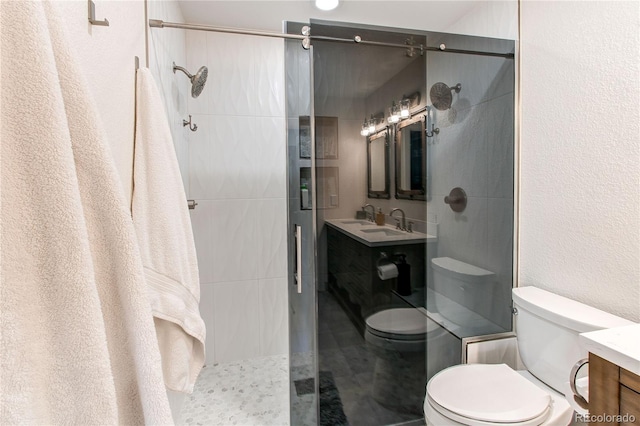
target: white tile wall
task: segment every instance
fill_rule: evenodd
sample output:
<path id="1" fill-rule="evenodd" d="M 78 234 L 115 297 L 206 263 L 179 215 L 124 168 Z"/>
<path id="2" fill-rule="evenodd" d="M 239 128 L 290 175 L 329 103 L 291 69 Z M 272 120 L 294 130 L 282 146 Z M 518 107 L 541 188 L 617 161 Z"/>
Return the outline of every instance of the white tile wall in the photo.
<path id="1" fill-rule="evenodd" d="M 513 76 L 506 59 L 430 52 L 427 59 L 427 90 L 436 82 L 442 81 L 449 85 L 462 84 L 461 92 L 454 95 L 452 107 L 446 111 L 433 111 L 433 119 L 440 132 L 436 137 L 430 138 L 428 147 L 431 172 L 431 199 L 427 205 L 428 212 L 436 217 L 439 222 L 437 256 L 447 256 L 495 272 L 497 279 L 491 305 L 484 306 L 479 313 L 507 329 L 510 325 L 509 304 L 512 278 L 513 180 L 514 155 L 513 144 Z M 443 201 L 451 189 L 458 186 L 462 187 L 468 195 L 467 209 L 461 213 L 454 213 Z"/>
<path id="2" fill-rule="evenodd" d="M 187 34 L 187 67 L 192 73 L 204 64 L 210 69 L 205 89 L 198 99 L 188 98 L 188 110 L 198 125 L 198 131 L 190 134 L 188 159 L 190 196 L 199 203 L 192 215 L 202 286 L 201 310 L 209 332 L 207 347 L 207 363 L 239 360 L 268 355 L 287 354 L 288 346 L 286 225 L 287 221 L 284 44 L 282 40 L 257 37 L 192 31 Z"/>

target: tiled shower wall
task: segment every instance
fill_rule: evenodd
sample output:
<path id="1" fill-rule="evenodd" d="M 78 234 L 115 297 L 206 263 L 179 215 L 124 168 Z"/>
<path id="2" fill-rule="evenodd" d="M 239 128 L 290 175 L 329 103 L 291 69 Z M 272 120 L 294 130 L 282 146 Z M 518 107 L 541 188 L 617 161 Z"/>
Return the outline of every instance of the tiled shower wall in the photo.
<path id="1" fill-rule="evenodd" d="M 431 178 L 429 190 L 432 195 L 427 205 L 428 219 L 439 223 L 437 257 L 446 256 L 495 272 L 497 282 L 493 295 L 493 306 L 484 306 L 484 311 L 479 313 L 507 330 L 511 327 L 510 303 L 512 282 L 513 224 L 513 166 L 514 162 L 513 135 L 513 122 L 514 76 L 512 59 L 434 52 L 428 52 L 427 57 L 427 89 L 437 82 L 444 82 L 451 87 L 460 82 L 462 88 L 459 94 L 454 94 L 451 109 L 444 111 L 433 110 L 433 122 L 441 131 L 433 138 L 428 138 L 428 156 Z M 462 187 L 468 196 L 467 208 L 461 213 L 454 213 L 444 201 L 444 197 L 455 187 Z"/>
<path id="2" fill-rule="evenodd" d="M 284 68 L 284 40 L 250 36 L 190 31 L 186 37 L 187 53 L 186 66 L 192 73 L 205 64 L 209 69 L 208 79 L 201 96 L 195 99 L 189 97 L 188 112 L 199 129 L 189 134 L 189 198 L 195 199 L 198 204 L 191 214 L 200 271 L 201 287 L 200 310 L 207 328 L 207 363 L 239 360 L 288 352 L 286 225 L 287 221 Z"/>

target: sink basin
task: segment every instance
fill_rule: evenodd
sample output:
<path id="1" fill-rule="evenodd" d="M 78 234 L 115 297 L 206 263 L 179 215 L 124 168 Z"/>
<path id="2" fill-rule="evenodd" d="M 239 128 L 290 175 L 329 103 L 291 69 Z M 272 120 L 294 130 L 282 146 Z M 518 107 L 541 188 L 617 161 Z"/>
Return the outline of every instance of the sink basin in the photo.
<path id="1" fill-rule="evenodd" d="M 364 220 L 344 220 L 340 222 L 346 225 L 350 225 L 357 224 L 363 226 L 368 226 L 375 225 L 375 223 Z"/>
<path id="2" fill-rule="evenodd" d="M 396 236 L 403 235 L 401 232 L 390 229 L 384 228 L 376 228 L 374 229 L 365 229 L 361 230 L 361 232 L 369 234 L 373 234 L 380 233 L 387 236 Z"/>

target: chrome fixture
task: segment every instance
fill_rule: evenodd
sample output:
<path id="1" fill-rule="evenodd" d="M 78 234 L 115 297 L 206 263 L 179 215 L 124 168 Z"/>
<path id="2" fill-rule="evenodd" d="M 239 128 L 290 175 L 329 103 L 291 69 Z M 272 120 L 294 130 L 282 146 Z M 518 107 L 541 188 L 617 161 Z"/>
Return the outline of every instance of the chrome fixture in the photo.
<path id="1" fill-rule="evenodd" d="M 401 218 L 400 220 L 396 219 L 396 228 L 405 231 L 407 231 L 405 219 L 405 214 L 403 210 L 399 208 L 393 208 L 390 213 L 390 217 L 393 217 L 393 214 L 398 211 L 401 213 Z"/>
<path id="2" fill-rule="evenodd" d="M 187 200 L 188 209 L 193 210 L 199 204 L 194 200 Z"/>
<path id="3" fill-rule="evenodd" d="M 95 5 L 93 1 L 92 0 L 88 0 L 88 20 L 92 25 L 101 26 L 109 26 L 110 24 L 108 20 L 109 19 L 100 20 L 96 20 L 95 15 Z"/>
<path id="4" fill-rule="evenodd" d="M 375 208 L 373 205 L 366 203 L 362 208 L 362 212 L 363 210 L 366 214 L 366 210 L 369 206 L 371 209 L 371 214 L 367 213 L 367 220 L 371 221 L 372 223 L 375 219 Z"/>
<path id="5" fill-rule="evenodd" d="M 315 5 L 318 9 L 322 10 L 327 11 L 335 9 L 338 5 L 339 4 L 339 0 L 315 0 Z"/>
<path id="6" fill-rule="evenodd" d="M 195 75 L 190 74 L 184 67 L 177 66 L 174 61 L 173 65 L 173 69 L 174 75 L 177 69 L 178 70 L 182 71 L 190 80 L 192 84 L 191 94 L 193 98 L 197 98 L 201 93 L 203 89 L 207 79 L 208 73 L 208 69 L 205 65 L 199 68 Z"/>
<path id="7" fill-rule="evenodd" d="M 427 138 L 431 138 L 440 133 L 440 129 L 435 127 L 435 125 L 432 120 L 431 113 L 431 107 L 427 105 L 426 109 L 425 120 L 425 134 Z M 429 124 L 431 121 L 431 131 L 429 131 Z"/>
<path id="8" fill-rule="evenodd" d="M 459 83 L 452 87 L 450 87 L 444 83 L 438 82 L 433 85 L 430 90 L 430 97 L 432 104 L 436 109 L 444 111 L 450 109 L 453 100 L 452 91 L 459 93 L 461 89 L 461 84 Z"/>
<path id="9" fill-rule="evenodd" d="M 183 127 L 188 126 L 189 126 L 189 129 L 193 132 L 197 131 L 198 128 L 196 124 L 194 122 L 192 126 L 192 117 L 193 116 L 189 115 L 189 119 L 188 121 L 183 119 Z"/>

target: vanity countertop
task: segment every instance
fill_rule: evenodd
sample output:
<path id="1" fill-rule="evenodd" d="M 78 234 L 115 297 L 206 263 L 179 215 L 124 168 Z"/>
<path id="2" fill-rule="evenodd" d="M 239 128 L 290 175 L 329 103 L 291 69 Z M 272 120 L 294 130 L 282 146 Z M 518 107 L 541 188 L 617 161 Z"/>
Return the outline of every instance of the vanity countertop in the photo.
<path id="1" fill-rule="evenodd" d="M 637 375 L 640 375 L 640 324 L 624 326 L 579 334 L 579 340 L 583 348 L 592 353 Z"/>
<path id="2" fill-rule="evenodd" d="M 437 238 L 431 235 L 415 231 L 411 233 L 404 231 L 398 230 L 391 226 L 386 225 L 378 227 L 375 223 L 364 220 L 354 219 L 331 219 L 326 221 L 327 225 L 370 247 L 426 243 L 436 242 Z"/>

